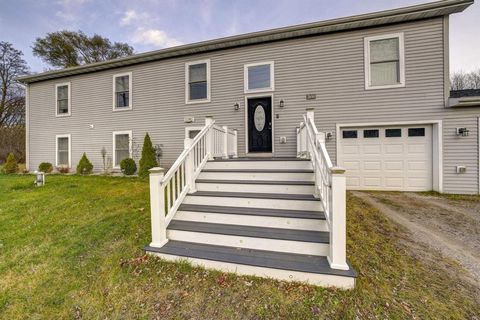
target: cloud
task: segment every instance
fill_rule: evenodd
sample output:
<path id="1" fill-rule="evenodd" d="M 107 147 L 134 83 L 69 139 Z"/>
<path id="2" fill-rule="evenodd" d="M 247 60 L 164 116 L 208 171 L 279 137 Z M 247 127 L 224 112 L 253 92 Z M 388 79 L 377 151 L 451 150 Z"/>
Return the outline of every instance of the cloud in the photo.
<path id="1" fill-rule="evenodd" d="M 169 47 L 177 46 L 183 44 L 182 42 L 168 36 L 165 31 L 156 29 L 152 29 L 138 28 L 131 37 L 131 41 L 136 44 L 151 45 L 162 48 Z"/>
<path id="2" fill-rule="evenodd" d="M 120 22 L 120 25 L 127 26 L 125 25 L 130 25 L 133 21 L 138 19 L 141 16 L 134 10 L 130 10 L 126 11 L 123 17 Z"/>

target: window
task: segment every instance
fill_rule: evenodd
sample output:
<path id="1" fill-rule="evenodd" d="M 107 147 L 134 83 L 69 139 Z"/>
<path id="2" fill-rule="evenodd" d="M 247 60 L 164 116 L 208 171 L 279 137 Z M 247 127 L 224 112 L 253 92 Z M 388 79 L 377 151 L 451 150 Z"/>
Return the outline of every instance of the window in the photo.
<path id="1" fill-rule="evenodd" d="M 404 64 L 404 42 L 403 33 L 379 36 L 365 38 L 365 85 L 366 89 L 375 89 L 405 87 Z"/>
<path id="2" fill-rule="evenodd" d="M 254 92 L 259 92 L 270 91 L 274 90 L 274 62 L 265 62 L 261 63 L 247 64 L 244 67 L 244 81 L 245 93 Z"/>
<path id="3" fill-rule="evenodd" d="M 385 136 L 388 137 L 400 137 L 402 136 L 402 132 L 401 129 L 386 129 L 385 132 Z"/>
<path id="4" fill-rule="evenodd" d="M 357 138 L 357 130 L 345 130 L 342 132 L 342 136 L 344 139 Z"/>
<path id="5" fill-rule="evenodd" d="M 59 167 L 71 167 L 71 136 L 70 134 L 66 134 L 64 135 L 56 135 L 56 166 Z"/>
<path id="6" fill-rule="evenodd" d="M 113 132 L 113 160 L 114 168 L 120 168 L 120 162 L 124 159 L 132 157 L 131 147 L 132 137 L 132 131 L 119 131 L 117 132 Z"/>
<path id="7" fill-rule="evenodd" d="M 70 83 L 64 83 L 60 84 L 56 84 L 55 88 L 56 92 L 55 91 L 56 97 L 56 116 L 69 116 L 70 114 L 71 102 L 71 98 Z"/>
<path id="8" fill-rule="evenodd" d="M 377 129 L 371 129 L 367 130 L 363 130 L 363 134 L 364 138 L 378 138 L 379 136 L 379 130 Z"/>
<path id="9" fill-rule="evenodd" d="M 132 73 L 130 72 L 128 73 L 118 74 L 113 76 L 113 110 L 116 111 L 124 110 L 128 110 L 132 109 Z"/>
<path id="10" fill-rule="evenodd" d="M 425 136 L 425 128 L 409 128 L 408 131 L 408 136 L 411 137 Z"/>
<path id="11" fill-rule="evenodd" d="M 201 61 L 191 62 L 186 64 L 186 103 L 193 103 L 210 102 L 210 60 L 203 60 Z"/>

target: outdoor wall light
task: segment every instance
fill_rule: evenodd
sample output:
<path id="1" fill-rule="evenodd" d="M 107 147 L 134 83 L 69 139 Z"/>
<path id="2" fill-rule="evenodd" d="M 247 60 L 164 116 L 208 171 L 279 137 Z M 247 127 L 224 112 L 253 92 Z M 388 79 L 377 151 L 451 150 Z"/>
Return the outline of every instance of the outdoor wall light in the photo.
<path id="1" fill-rule="evenodd" d="M 284 100 L 283 99 L 279 101 L 279 107 L 282 108 L 284 107 Z"/>
<path id="2" fill-rule="evenodd" d="M 239 105 L 240 104 L 236 103 L 234 105 L 234 110 L 237 111 L 239 110 Z"/>

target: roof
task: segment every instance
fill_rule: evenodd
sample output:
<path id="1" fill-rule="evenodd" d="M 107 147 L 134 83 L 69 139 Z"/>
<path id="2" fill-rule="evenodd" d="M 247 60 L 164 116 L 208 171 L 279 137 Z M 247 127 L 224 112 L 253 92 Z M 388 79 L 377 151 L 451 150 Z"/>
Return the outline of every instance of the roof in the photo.
<path id="1" fill-rule="evenodd" d="M 126 57 L 69 68 L 45 72 L 18 78 L 22 83 L 31 83 L 51 79 L 120 67 L 175 57 L 255 44 L 315 35 L 397 23 L 443 16 L 463 11 L 475 1 L 473 0 L 442 0 L 418 5 L 371 13 L 292 26 L 245 34 L 178 46 L 170 48 L 137 54 Z"/>
<path id="2" fill-rule="evenodd" d="M 480 106 L 480 89 L 466 89 L 462 90 L 454 90 L 450 91 L 449 106 L 452 107 L 467 107 Z"/>

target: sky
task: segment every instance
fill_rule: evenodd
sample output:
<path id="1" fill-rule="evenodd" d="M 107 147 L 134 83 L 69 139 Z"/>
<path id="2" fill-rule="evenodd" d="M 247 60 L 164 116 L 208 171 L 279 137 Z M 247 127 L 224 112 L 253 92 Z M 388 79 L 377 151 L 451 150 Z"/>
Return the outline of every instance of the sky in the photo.
<path id="1" fill-rule="evenodd" d="M 33 55 L 31 47 L 37 37 L 44 37 L 46 33 L 61 30 L 81 30 L 89 35 L 96 33 L 108 38 L 112 41 L 127 42 L 139 53 L 179 45 L 256 31 L 365 13 L 429 2 L 425 0 L 254 0 L 0 0 L 0 41 L 8 41 L 24 53 L 24 57 L 33 72 L 39 72 L 47 70 L 49 66 Z M 462 13 L 451 16 L 450 23 L 450 61 L 451 71 L 470 71 L 480 68 L 480 4 L 476 3 Z"/>

